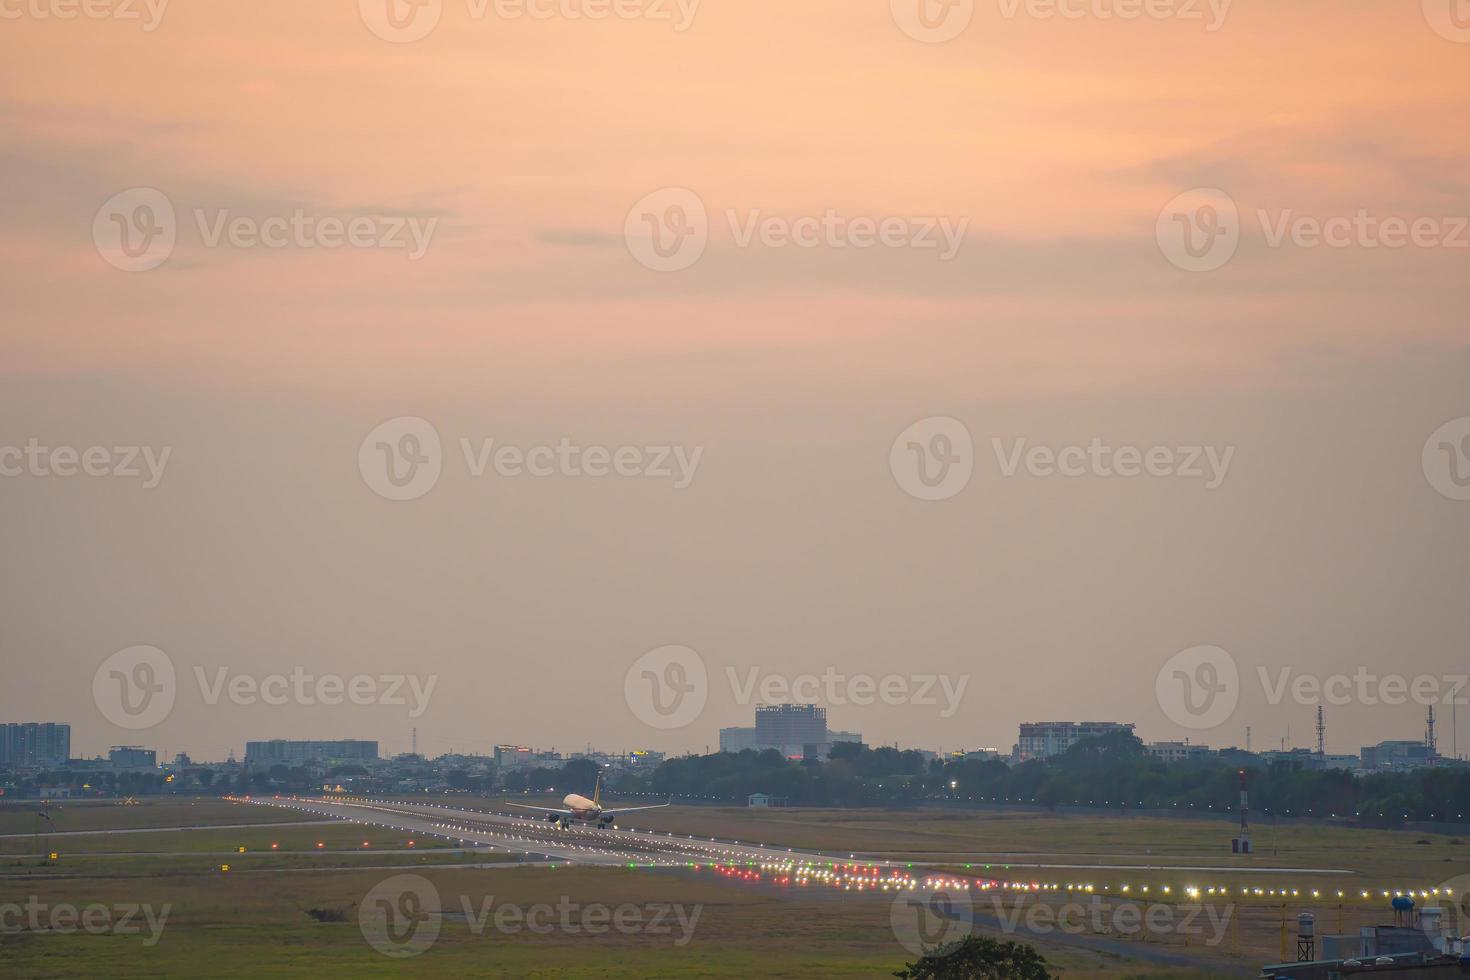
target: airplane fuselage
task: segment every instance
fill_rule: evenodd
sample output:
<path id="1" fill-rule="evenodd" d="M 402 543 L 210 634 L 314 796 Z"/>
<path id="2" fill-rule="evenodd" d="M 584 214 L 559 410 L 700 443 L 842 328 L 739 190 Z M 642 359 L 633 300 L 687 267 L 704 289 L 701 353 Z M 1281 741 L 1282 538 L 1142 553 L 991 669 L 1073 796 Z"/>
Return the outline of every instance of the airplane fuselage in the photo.
<path id="1" fill-rule="evenodd" d="M 602 808 L 592 800 L 578 794 L 568 794 L 563 801 L 564 806 L 574 818 L 588 821 L 595 820 L 602 814 Z"/>

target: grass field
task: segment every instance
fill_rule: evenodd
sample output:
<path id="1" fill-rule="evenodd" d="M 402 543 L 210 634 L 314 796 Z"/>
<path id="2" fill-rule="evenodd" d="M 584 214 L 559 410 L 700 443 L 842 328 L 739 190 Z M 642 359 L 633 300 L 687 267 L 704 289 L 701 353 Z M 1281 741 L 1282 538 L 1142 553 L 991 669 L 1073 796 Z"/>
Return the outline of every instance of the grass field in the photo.
<path id="1" fill-rule="evenodd" d="M 48 822 L 37 820 L 37 811 L 44 809 L 50 818 L 49 825 L 53 831 L 122 830 L 138 828 L 299 821 L 301 816 L 287 811 L 258 808 L 249 812 L 240 806 L 220 799 L 204 797 L 184 799 L 143 797 L 134 805 L 120 805 L 116 800 L 69 800 L 51 801 L 45 804 L 0 804 L 0 835 L 30 834 Z"/>
<path id="2" fill-rule="evenodd" d="M 70 838 L 60 865 L 0 868 L 0 904 L 42 903 L 45 908 L 103 906 L 116 921 L 119 909 L 144 904 L 164 919 L 155 944 L 147 934 L 60 932 L 10 920 L 0 942 L 0 977 L 196 977 L 205 963 L 211 976 L 356 977 L 392 976 L 477 977 L 883 977 L 915 957 L 899 943 L 893 896 L 720 880 L 711 872 L 505 866 L 474 869 L 434 866 L 441 862 L 493 862 L 497 856 L 422 843 L 425 852 L 401 854 L 404 833 L 342 824 L 222 829 L 300 813 L 217 801 L 171 802 L 136 807 L 75 806 L 62 818 L 77 830 L 177 826 L 200 828 L 172 833 L 98 833 Z M 921 811 L 828 811 L 673 808 L 640 816 L 643 827 L 762 843 L 932 861 L 979 876 L 1002 877 L 1003 863 L 1228 864 L 1229 822 Z M 1128 933 L 1107 925 L 1081 945 L 1029 927 L 1038 912 L 1094 900 L 1060 891 L 974 895 L 980 931 L 998 935 L 1007 915 L 1014 923 L 1004 935 L 1037 945 L 1061 977 L 1106 980 L 1241 976 L 1278 957 L 1282 914 L 1313 908 L 1325 933 L 1387 919 L 1382 901 L 1338 903 L 1329 897 L 1200 899 L 1222 916 L 1212 938 L 1182 929 Z M 1442 837 L 1293 826 L 1258 833 L 1259 852 L 1245 864 L 1346 868 L 1353 887 L 1393 887 L 1470 873 L 1470 849 Z M 407 871 L 430 882 L 438 936 L 415 957 L 395 960 L 371 946 L 358 916 L 384 881 Z M 1179 893 L 1123 896 L 1101 897 L 1102 872 L 1059 871 L 1012 874 L 1015 879 L 1088 880 L 1102 908 L 1158 908 L 1177 918 L 1198 905 Z M 598 911 L 681 908 L 688 931 L 642 928 L 588 936 Z M 572 906 L 545 934 L 495 922 L 490 912 L 558 908 Z M 1139 884 L 1183 875 L 1142 869 L 1127 874 Z M 11 854 L 32 849 L 29 835 L 0 841 Z M 1199 966 L 1163 966 L 1160 955 L 1191 955 Z M 1267 884 L 1267 879 L 1235 871 L 1235 877 Z M 216 856 L 244 845 L 246 855 Z"/>
<path id="3" fill-rule="evenodd" d="M 675 807 L 631 815 L 621 826 L 900 860 L 925 861 L 1000 869 L 1027 864 L 1111 864 L 1146 868 L 1163 864 L 1248 869 L 1279 867 L 1342 869 L 1354 872 L 1354 881 L 1367 888 L 1404 887 L 1412 883 L 1436 883 L 1470 871 L 1470 841 L 1447 836 L 1319 825 L 1272 826 L 1258 821 L 1252 830 L 1257 853 L 1244 857 L 1230 854 L 1230 840 L 1237 830 L 1230 820 L 1173 819 L 1149 816 L 1117 816 L 941 810 L 839 810 L 831 809 Z M 1096 879 L 1101 872 L 1055 872 L 1051 876 Z M 497 801 L 466 801 L 466 805 L 494 805 Z M 1242 875 L 1241 882 L 1265 879 Z"/>
<path id="4" fill-rule="evenodd" d="M 146 936 L 32 934 L 9 937 L 0 946 L 0 973 L 17 977 L 197 977 L 204 962 L 211 977 L 335 977 L 425 975 L 440 977 L 883 977 L 911 957 L 893 938 L 888 901 L 877 900 L 837 905 L 820 897 L 789 899 L 686 874 L 630 873 L 616 869 L 509 868 L 498 871 L 428 870 L 419 872 L 433 883 L 447 917 L 434 944 L 412 960 L 389 959 L 367 944 L 356 918 L 358 902 L 384 878 L 381 873 L 335 871 L 293 876 L 288 887 L 273 875 L 227 876 L 205 880 L 57 880 L 44 887 L 45 902 L 116 907 L 144 901 L 168 910 L 160 941 L 149 947 Z M 478 927 L 461 909 L 509 903 L 519 907 L 556 906 L 568 896 L 582 908 L 678 904 L 697 914 L 690 940 L 680 946 L 677 926 L 669 935 L 574 935 L 558 930 L 546 935 Z M 1068 976 L 1099 978 L 1203 975 L 1132 968 L 1113 957 L 1062 950 L 1054 955 Z M 311 910 L 338 912 L 345 922 L 316 922 Z"/>

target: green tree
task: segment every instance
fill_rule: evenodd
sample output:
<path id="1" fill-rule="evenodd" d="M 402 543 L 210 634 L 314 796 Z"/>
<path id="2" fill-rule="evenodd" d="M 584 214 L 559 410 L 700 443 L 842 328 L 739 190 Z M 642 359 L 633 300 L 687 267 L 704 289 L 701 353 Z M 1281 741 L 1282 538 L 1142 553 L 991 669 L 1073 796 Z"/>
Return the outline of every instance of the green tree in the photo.
<path id="1" fill-rule="evenodd" d="M 1033 947 L 1008 941 L 1003 942 L 980 936 L 971 935 L 957 941 L 939 946 L 893 975 L 901 980 L 1051 980 L 1052 976 L 1046 969 L 1046 961 Z"/>

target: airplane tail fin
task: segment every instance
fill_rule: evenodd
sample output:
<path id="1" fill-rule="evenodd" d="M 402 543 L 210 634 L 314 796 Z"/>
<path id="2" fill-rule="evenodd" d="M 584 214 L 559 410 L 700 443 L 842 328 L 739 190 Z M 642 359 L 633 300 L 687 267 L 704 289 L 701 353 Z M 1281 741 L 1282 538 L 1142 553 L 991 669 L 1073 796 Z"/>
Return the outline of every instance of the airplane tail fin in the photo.
<path id="1" fill-rule="evenodd" d="M 600 788 L 602 772 L 600 768 L 597 773 L 594 790 L 593 804 L 600 807 Z"/>

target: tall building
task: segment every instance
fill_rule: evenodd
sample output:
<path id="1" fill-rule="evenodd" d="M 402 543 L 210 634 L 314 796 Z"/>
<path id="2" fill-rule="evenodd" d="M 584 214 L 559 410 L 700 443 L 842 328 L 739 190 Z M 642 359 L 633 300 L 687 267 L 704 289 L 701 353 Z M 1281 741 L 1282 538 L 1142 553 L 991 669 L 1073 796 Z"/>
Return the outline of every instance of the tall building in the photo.
<path id="1" fill-rule="evenodd" d="M 371 740 L 275 740 L 246 742 L 245 761 L 247 765 L 269 766 L 278 764 L 291 765 L 338 762 L 374 762 L 378 760 L 378 742 Z"/>
<path id="2" fill-rule="evenodd" d="M 156 751 L 135 746 L 112 746 L 109 752 L 109 761 L 113 769 L 122 770 L 149 770 L 156 769 Z"/>
<path id="3" fill-rule="evenodd" d="M 826 741 L 827 729 L 826 709 L 810 704 L 782 704 L 778 705 L 761 705 L 756 708 L 755 725 L 757 743 L 767 745 L 795 745 L 818 744 Z"/>
<path id="4" fill-rule="evenodd" d="M 1019 761 L 1050 758 L 1063 753 L 1073 745 L 1084 739 L 1120 732 L 1134 733 L 1135 725 L 1109 722 L 1042 722 L 1038 723 L 1022 723 L 1019 727 L 1019 739 L 1016 753 Z"/>
<path id="5" fill-rule="evenodd" d="M 6 723 L 0 726 L 0 767 L 49 767 L 64 766 L 70 757 L 70 725 L 63 723 Z"/>
<path id="6" fill-rule="evenodd" d="M 755 716 L 755 727 L 733 727 L 720 729 L 720 751 L 737 752 L 747 749 L 763 750 L 774 749 L 791 758 L 816 757 L 821 758 L 829 754 L 832 744 L 839 742 L 862 742 L 859 733 L 830 731 L 827 727 L 826 710 L 813 704 L 758 705 Z"/>

